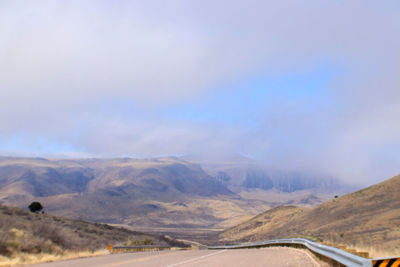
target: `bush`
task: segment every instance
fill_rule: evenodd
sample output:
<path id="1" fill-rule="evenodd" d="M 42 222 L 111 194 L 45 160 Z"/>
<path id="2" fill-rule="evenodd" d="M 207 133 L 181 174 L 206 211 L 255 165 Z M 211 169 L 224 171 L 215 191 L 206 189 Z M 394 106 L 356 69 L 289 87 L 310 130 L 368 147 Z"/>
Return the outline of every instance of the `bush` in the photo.
<path id="1" fill-rule="evenodd" d="M 40 202 L 32 202 L 28 207 L 31 212 L 38 212 L 42 210 L 43 208 L 43 207 Z"/>
<path id="2" fill-rule="evenodd" d="M 130 245 L 134 246 L 138 245 L 139 242 L 137 242 L 139 241 L 133 238 L 130 238 Z"/>
<path id="3" fill-rule="evenodd" d="M 151 238 L 147 237 L 145 237 L 143 241 L 143 245 L 153 245 L 153 240 Z"/>

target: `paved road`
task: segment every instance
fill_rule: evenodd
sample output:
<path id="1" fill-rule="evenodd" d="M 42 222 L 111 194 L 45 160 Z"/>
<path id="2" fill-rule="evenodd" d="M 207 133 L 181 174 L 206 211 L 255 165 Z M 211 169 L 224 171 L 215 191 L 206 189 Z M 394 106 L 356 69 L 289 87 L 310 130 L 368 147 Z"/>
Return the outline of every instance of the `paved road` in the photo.
<path id="1" fill-rule="evenodd" d="M 31 267 L 56 267 L 73 266 L 96 267 L 126 267 L 130 266 L 147 267 L 153 267 L 157 266 L 168 267 L 192 267 L 205 266 L 209 267 L 234 266 L 242 267 L 275 266 L 296 266 L 319 267 L 320 265 L 310 256 L 304 251 L 291 248 L 264 248 L 262 249 L 218 250 L 198 250 L 176 251 L 141 252 L 135 253 L 117 254 L 58 262 L 34 265 Z"/>

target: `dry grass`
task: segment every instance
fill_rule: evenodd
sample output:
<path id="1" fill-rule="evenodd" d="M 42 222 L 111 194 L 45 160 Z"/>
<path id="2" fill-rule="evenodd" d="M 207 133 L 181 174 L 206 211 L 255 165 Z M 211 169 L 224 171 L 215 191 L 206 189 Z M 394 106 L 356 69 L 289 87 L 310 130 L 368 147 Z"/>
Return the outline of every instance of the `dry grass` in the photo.
<path id="1" fill-rule="evenodd" d="M 358 251 L 364 251 L 369 253 L 369 257 L 372 258 L 384 258 L 399 257 L 400 253 L 400 249 L 396 249 L 384 250 L 384 249 L 369 245 L 370 246 L 360 245 L 356 245 L 354 246 L 349 246 L 350 249 L 354 249 Z"/>
<path id="2" fill-rule="evenodd" d="M 40 254 L 22 253 L 17 253 L 10 257 L 0 256 L 0 267 L 5 267 L 20 266 L 41 263 L 57 261 L 62 260 L 66 260 L 79 258 L 90 257 L 106 255 L 110 253 L 106 250 L 100 250 L 96 251 L 78 251 L 80 252 L 72 251 L 66 251 L 60 254 L 38 253 Z"/>
<path id="3" fill-rule="evenodd" d="M 116 245 L 139 240 L 141 244 L 149 245 L 168 246 L 178 246 L 185 247 L 184 243 L 178 241 L 167 237 L 154 235 L 149 235 L 123 228 L 114 227 L 104 224 L 96 223 L 92 223 L 76 220 L 71 220 L 59 217 L 43 214 L 32 213 L 18 208 L 12 208 L 0 205 L 0 266 L 9 266 L 66 259 L 81 257 L 93 256 L 104 254 L 104 249 L 109 245 Z"/>
<path id="4" fill-rule="evenodd" d="M 355 250 L 358 252 L 368 252 L 370 258 L 375 258 L 396 257 L 400 256 L 400 247 L 399 236 L 390 241 L 386 241 L 382 239 L 377 238 L 372 234 L 370 238 L 361 236 L 358 238 L 353 238 L 348 240 L 344 240 L 337 234 L 331 233 L 329 237 L 324 240 L 324 242 L 330 244 L 341 249 L 345 248 L 344 250 L 350 249 L 351 250 Z M 386 237 L 390 235 L 390 233 L 386 233 Z"/>

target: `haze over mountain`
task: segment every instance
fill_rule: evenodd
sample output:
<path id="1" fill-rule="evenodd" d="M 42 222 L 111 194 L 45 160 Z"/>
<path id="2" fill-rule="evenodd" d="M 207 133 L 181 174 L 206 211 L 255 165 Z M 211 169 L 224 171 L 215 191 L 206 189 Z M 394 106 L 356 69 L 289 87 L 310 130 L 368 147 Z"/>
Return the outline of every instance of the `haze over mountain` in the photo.
<path id="1" fill-rule="evenodd" d="M 242 156 L 237 156 L 222 160 L 220 159 L 204 160 L 191 156 L 189 157 L 185 156 L 184 159 L 188 159 L 201 165 L 205 171 L 216 178 L 233 191 L 238 193 L 243 190 L 259 189 L 266 190 L 274 189 L 283 192 L 290 193 L 301 190 L 314 189 L 319 192 L 335 192 L 350 191 L 356 187 L 345 183 L 326 174 L 317 172 L 293 171 L 270 169 L 264 167 L 258 162 Z"/>

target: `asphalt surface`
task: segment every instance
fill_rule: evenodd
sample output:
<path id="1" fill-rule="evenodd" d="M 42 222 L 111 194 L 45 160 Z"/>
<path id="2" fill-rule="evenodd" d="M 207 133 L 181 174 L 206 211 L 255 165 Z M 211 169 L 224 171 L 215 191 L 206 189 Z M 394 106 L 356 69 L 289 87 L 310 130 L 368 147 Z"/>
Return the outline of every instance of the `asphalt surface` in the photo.
<path id="1" fill-rule="evenodd" d="M 242 267 L 275 266 L 299 266 L 315 267 L 320 266 L 311 256 L 304 251 L 291 248 L 264 248 L 262 249 L 248 249 L 226 250 L 202 250 L 170 251 L 144 252 L 117 254 L 80 259 L 33 265 L 30 266 L 39 267 L 57 267 L 72 266 L 95 267 L 126 267 L 130 266 L 147 267 L 161 266 L 164 267 L 192 267 L 205 266 L 209 267 L 234 266 Z"/>

